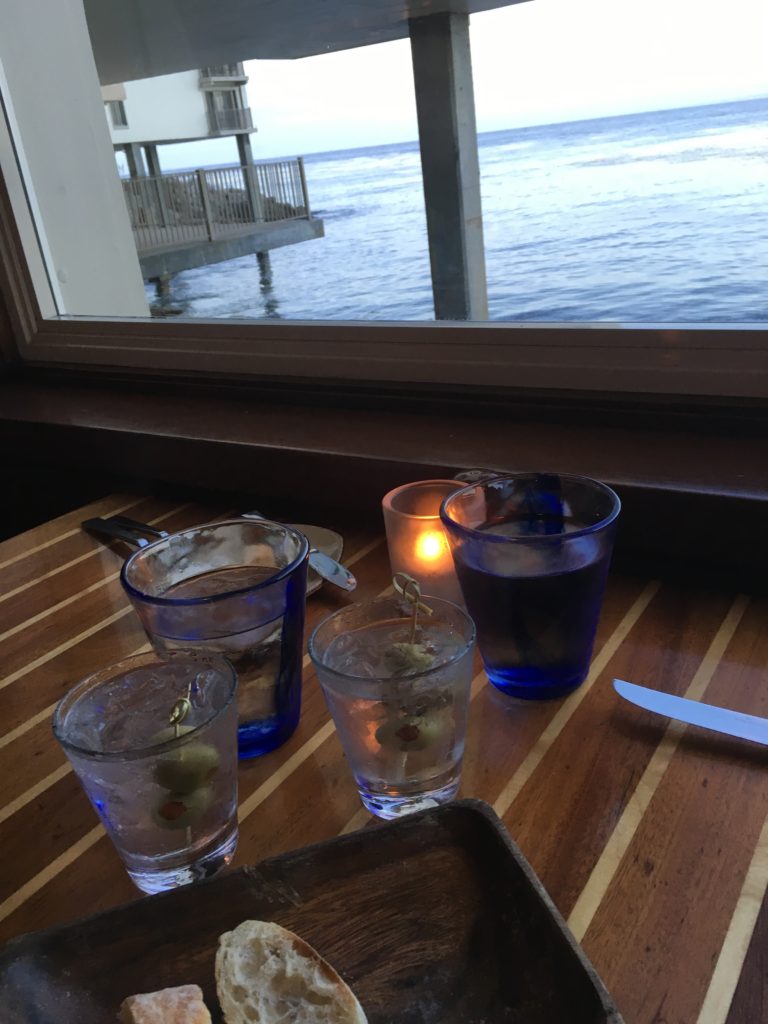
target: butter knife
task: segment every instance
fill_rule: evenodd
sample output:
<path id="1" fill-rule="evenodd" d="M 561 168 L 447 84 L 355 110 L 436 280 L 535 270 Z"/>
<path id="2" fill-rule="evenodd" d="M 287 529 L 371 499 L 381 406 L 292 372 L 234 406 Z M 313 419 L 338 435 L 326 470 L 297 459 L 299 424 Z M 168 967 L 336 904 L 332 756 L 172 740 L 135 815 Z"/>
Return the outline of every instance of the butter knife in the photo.
<path id="1" fill-rule="evenodd" d="M 613 683 L 615 691 L 627 700 L 647 710 L 697 726 L 762 744 L 768 744 L 768 719 L 704 703 L 648 688 L 614 678 Z"/>

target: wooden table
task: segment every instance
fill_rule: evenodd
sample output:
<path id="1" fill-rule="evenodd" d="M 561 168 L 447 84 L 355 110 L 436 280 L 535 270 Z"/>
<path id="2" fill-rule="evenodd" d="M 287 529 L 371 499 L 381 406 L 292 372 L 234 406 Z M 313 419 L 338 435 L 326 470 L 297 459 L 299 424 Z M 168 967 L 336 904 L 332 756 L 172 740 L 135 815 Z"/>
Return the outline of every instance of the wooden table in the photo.
<path id="1" fill-rule="evenodd" d="M 681 727 L 619 701 L 609 684 L 615 676 L 768 716 L 768 602 L 731 593 L 614 576 L 609 584 L 590 675 L 583 686 L 566 700 L 538 703 L 512 702 L 490 687 L 477 664 L 461 793 L 488 801 L 502 818 L 584 947 L 630 1024 L 759 1024 L 768 1020 L 768 905 L 764 899 L 768 874 L 766 754 L 754 745 Z M 145 637 L 121 590 L 118 574 L 125 548 L 104 546 L 78 529 L 85 516 L 122 512 L 172 531 L 222 514 L 227 510 L 117 494 L 0 544 L 0 941 L 125 902 L 137 896 L 50 731 L 54 704 L 76 680 L 94 669 L 145 647 Z M 301 726 L 289 742 L 270 755 L 242 764 L 240 779 L 241 835 L 236 864 L 249 862 L 368 825 L 311 667 L 306 660 Z M 374 525 L 346 533 L 345 559 L 359 577 L 356 599 L 380 594 L 389 584 L 385 543 Z M 326 586 L 308 602 L 307 628 L 350 599 Z"/>

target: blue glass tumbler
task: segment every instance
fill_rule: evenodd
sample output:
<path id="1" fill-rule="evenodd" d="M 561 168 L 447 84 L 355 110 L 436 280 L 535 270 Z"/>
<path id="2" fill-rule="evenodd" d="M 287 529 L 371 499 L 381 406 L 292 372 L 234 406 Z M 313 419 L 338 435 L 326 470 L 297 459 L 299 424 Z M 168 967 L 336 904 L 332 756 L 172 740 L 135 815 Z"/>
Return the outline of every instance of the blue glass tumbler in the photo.
<path id="1" fill-rule="evenodd" d="M 527 473 L 489 479 L 461 489 L 443 502 L 441 513 L 467 608 L 476 623 L 479 647 L 489 679 L 501 692 L 521 698 L 551 698 L 568 693 L 583 683 L 588 671 L 621 506 L 618 496 L 606 485 L 586 478 L 542 473 Z"/>
<path id="2" fill-rule="evenodd" d="M 164 537 L 136 551 L 124 564 L 120 579 L 153 646 L 160 654 L 184 648 L 222 654 L 233 664 L 238 676 L 238 748 L 241 759 L 263 754 L 281 745 L 295 731 L 300 715 L 306 582 L 309 546 L 306 537 L 294 529 L 271 521 L 238 519 L 207 524 Z"/>

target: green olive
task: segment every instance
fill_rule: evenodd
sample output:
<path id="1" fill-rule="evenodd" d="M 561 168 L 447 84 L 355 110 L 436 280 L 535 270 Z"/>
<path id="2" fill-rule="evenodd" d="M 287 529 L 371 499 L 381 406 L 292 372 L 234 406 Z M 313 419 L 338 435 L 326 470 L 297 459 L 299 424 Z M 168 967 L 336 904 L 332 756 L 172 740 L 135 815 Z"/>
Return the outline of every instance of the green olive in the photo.
<path id="1" fill-rule="evenodd" d="M 187 746 L 159 758 L 156 764 L 154 774 L 156 782 L 161 786 L 175 793 L 190 793 L 209 782 L 219 767 L 219 754 L 212 745 L 203 743 L 189 743 Z"/>
<path id="2" fill-rule="evenodd" d="M 393 643 L 384 655 L 384 663 L 387 670 L 393 677 L 405 676 L 427 671 L 432 665 L 435 659 L 421 643 Z"/>
<path id="3" fill-rule="evenodd" d="M 415 718 L 402 718 L 389 721 L 380 726 L 375 733 L 375 737 L 380 746 L 393 748 L 402 752 L 417 751 L 423 750 L 438 739 L 441 733 L 441 723 L 433 717 L 417 717 Z"/>
<path id="4" fill-rule="evenodd" d="M 168 793 L 161 796 L 153 811 L 153 819 L 160 827 L 173 830 L 186 828 L 190 826 L 201 816 L 211 803 L 213 793 L 211 787 L 203 786 L 190 793 Z"/>
<path id="5" fill-rule="evenodd" d="M 164 788 L 177 793 L 190 793 L 211 780 L 219 765 L 219 754 L 211 744 L 189 742 L 189 744 L 160 756 L 155 766 L 154 775 L 156 782 Z M 152 738 L 153 743 L 163 743 L 176 738 L 175 726 L 169 726 L 154 734 Z M 194 727 L 187 725 L 179 725 L 177 735 L 182 736 L 192 731 Z"/>

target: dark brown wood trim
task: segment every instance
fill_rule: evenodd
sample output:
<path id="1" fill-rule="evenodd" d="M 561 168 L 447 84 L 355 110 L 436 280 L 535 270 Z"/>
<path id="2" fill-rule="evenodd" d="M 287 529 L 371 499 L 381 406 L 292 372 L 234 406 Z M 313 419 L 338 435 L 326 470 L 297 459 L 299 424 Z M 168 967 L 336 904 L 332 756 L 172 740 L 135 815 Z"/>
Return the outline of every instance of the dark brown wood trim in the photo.
<path id="1" fill-rule="evenodd" d="M 597 477 L 615 486 L 624 503 L 620 555 L 667 575 L 678 563 L 706 578 L 719 571 L 752 583 L 768 577 L 768 534 L 763 528 L 768 505 L 768 440 L 763 436 L 698 434 L 690 431 L 523 420 L 500 415 L 476 417 L 447 412 L 299 405 L 289 402 L 257 402 L 245 395 L 172 394 L 144 389 L 46 386 L 13 380 L 0 384 L 0 435 L 12 479 L 15 466 L 44 475 L 69 466 L 81 476 L 110 477 L 110 486 L 152 490 L 158 484 L 184 494 L 200 489 L 267 505 L 267 514 L 295 516 L 327 507 L 369 520 L 380 515 L 380 500 L 388 489 L 410 480 L 452 476 L 461 469 L 479 466 L 505 471 L 551 469 Z"/>
<path id="2" fill-rule="evenodd" d="M 448 415 L 477 419 L 501 417 L 506 420 L 633 428 L 685 430 L 706 434 L 724 433 L 741 436 L 768 436 L 768 399 L 652 394 L 633 394 L 551 389 L 424 385 L 403 383 L 391 384 L 376 381 L 322 380 L 299 377 L 255 377 L 244 373 L 236 379 L 225 373 L 180 373 L 172 371 L 120 370 L 105 366 L 71 368 L 63 365 L 20 367 L 16 378 L 25 384 L 47 387 L 91 388 L 121 393 L 138 392 L 191 398 L 204 403 L 206 399 L 292 406 Z"/>
<path id="3" fill-rule="evenodd" d="M 20 345 L 29 342 L 38 329 L 41 318 L 40 312 L 15 221 L 7 188 L 3 177 L 0 173 L 0 355 L 5 364 L 21 364 Z"/>
<path id="4" fill-rule="evenodd" d="M 0 422 L 5 426 L 61 430 L 67 428 L 126 437 L 206 443 L 229 447 L 391 461 L 395 465 L 431 466 L 457 470 L 474 464 L 516 470 L 549 463 L 565 471 L 588 473 L 617 483 L 749 498 L 768 494 L 768 439 L 764 430 L 752 430 L 748 423 L 741 431 L 696 432 L 681 422 L 674 429 L 669 423 L 648 421 L 643 427 L 592 422 L 587 418 L 521 414 L 512 401 L 480 409 L 467 400 L 463 411 L 450 405 L 425 407 L 416 402 L 410 407 L 370 402 L 344 403 L 340 394 L 328 393 L 321 402 L 298 402 L 295 393 L 191 390 L 123 384 L 119 387 L 61 381 L 45 382 L 16 375 L 0 386 Z"/>

